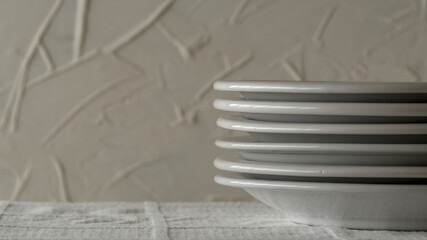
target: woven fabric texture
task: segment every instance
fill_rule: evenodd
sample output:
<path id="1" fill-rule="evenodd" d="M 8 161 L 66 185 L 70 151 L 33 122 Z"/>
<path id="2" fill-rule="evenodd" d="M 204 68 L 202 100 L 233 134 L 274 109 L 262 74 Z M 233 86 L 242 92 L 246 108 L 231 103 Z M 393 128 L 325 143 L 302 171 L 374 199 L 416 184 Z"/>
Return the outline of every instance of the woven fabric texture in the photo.
<path id="1" fill-rule="evenodd" d="M 130 239 L 180 239 L 205 239 L 260 239 L 264 240 L 275 239 L 299 239 L 303 240 L 312 239 L 374 239 L 378 240 L 413 239 L 427 239 L 427 232 L 368 231 L 329 227 L 309 226 L 293 223 L 286 219 L 281 213 L 262 204 L 258 203 L 164 203 L 151 202 L 131 203 L 126 202 L 108 203 L 40 203 L 6 202 L 0 202 L 0 239 Z"/>

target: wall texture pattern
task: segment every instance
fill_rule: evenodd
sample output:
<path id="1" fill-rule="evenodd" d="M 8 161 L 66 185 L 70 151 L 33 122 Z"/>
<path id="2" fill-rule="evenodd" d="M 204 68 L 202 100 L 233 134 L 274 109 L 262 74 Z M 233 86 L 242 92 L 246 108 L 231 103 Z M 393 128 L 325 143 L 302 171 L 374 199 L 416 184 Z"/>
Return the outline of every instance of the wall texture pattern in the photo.
<path id="1" fill-rule="evenodd" d="M 212 181 L 215 171 L 211 161 L 220 151 L 213 146 L 214 139 L 233 134 L 215 127 L 215 119 L 221 114 L 212 109 L 212 99 L 221 96 L 235 97 L 237 95 L 214 93 L 211 88 L 213 82 L 220 79 L 275 79 L 325 81 L 427 81 L 427 0 L 157 0 L 36 0 L 0 0 L 0 199 L 5 200 L 42 201 L 140 201 L 144 200 L 175 201 L 250 200 L 249 196 L 241 191 L 218 186 Z"/>

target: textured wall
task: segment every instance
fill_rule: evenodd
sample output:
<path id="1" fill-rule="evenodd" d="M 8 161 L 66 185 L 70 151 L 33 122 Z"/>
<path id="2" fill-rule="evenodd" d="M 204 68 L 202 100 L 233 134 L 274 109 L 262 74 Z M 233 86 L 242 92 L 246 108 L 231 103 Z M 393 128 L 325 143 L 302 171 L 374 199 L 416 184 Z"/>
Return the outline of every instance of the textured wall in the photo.
<path id="1" fill-rule="evenodd" d="M 5 199 L 33 201 L 48 200 L 56 201 L 143 200 L 178 201 L 242 200 L 251 198 L 240 190 L 217 186 L 212 179 L 216 171 L 211 164 L 213 159 L 220 151 L 213 146 L 214 138 L 232 134 L 215 127 L 215 118 L 220 114 L 212 109 L 211 101 L 221 95 L 211 91 L 212 82 L 219 79 L 270 79 L 358 81 L 421 81 L 427 78 L 427 15 L 426 0 L 199 0 L 63 0 L 0 0 L 0 198 Z"/>

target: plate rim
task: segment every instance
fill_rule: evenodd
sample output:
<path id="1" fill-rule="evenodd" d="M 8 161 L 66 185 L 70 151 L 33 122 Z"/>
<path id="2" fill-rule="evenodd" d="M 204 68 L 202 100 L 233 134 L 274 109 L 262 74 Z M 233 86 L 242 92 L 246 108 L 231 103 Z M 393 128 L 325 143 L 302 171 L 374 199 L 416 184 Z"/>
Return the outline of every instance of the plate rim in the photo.
<path id="1" fill-rule="evenodd" d="M 335 192 L 371 192 L 375 193 L 394 192 L 408 192 L 427 193 L 427 185 L 412 185 L 390 184 L 344 183 L 309 182 L 288 181 L 257 179 L 253 179 L 234 174 L 227 174 L 221 173 L 214 176 L 214 181 L 219 184 L 232 187 L 265 189 L 288 190 L 318 191 Z"/>
<path id="2" fill-rule="evenodd" d="M 330 135 L 427 135 L 427 123 L 405 123 L 369 124 L 357 124 L 335 123 L 295 123 L 273 122 L 249 120 L 237 115 L 222 117 L 218 118 L 216 122 L 217 126 L 225 129 L 248 132 L 269 133 L 307 134 Z"/>
<path id="3" fill-rule="evenodd" d="M 353 82 L 347 81 L 343 82 L 323 81 L 302 81 L 258 80 L 226 81 L 221 80 L 215 82 L 213 86 L 214 90 L 225 91 L 250 92 L 279 93 L 300 93 L 323 94 L 403 94 L 427 93 L 427 82 Z"/>
<path id="4" fill-rule="evenodd" d="M 369 144 L 347 143 L 297 143 L 263 142 L 258 142 L 248 135 L 244 137 L 232 137 L 219 139 L 215 140 L 215 145 L 220 148 L 232 150 L 243 151 L 253 150 L 257 151 L 272 152 L 309 153 L 316 153 L 320 152 L 329 153 L 382 153 L 409 154 L 407 153 L 416 154 L 427 154 L 427 144 Z M 414 151 L 403 150 L 405 147 L 414 149 Z M 247 140 L 253 140 L 251 142 Z M 379 148 L 382 150 L 377 150 Z"/>
<path id="5" fill-rule="evenodd" d="M 305 115 L 338 116 L 363 116 L 386 117 L 427 117 L 427 104 L 421 103 L 358 103 L 336 102 L 294 102 L 272 101 L 260 101 L 240 99 L 215 99 L 213 105 L 215 109 L 229 112 L 267 114 Z"/>
<path id="6" fill-rule="evenodd" d="M 251 161 L 245 160 L 239 155 L 224 154 L 215 158 L 214 165 L 217 169 L 230 172 L 249 173 L 256 174 L 282 176 L 318 177 L 334 177 L 369 178 L 427 178 L 427 166 L 373 166 L 339 165 L 304 164 L 272 163 Z"/>

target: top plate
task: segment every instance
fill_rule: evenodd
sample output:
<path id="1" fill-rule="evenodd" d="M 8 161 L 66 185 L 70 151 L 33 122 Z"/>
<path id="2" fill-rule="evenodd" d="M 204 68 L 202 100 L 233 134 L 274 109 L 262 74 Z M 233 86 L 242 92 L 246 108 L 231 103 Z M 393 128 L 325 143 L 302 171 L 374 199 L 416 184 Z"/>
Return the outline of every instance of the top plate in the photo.
<path id="1" fill-rule="evenodd" d="M 222 91 L 254 92 L 285 93 L 305 93 L 328 94 L 375 94 L 382 93 L 386 94 L 405 93 L 427 93 L 427 83 L 421 82 L 414 83 L 394 82 L 316 82 L 306 82 L 284 81 L 217 81 L 214 85 L 214 89 Z"/>
<path id="2" fill-rule="evenodd" d="M 427 83 L 413 83 L 394 82 L 390 83 L 352 82 L 299 82 L 277 81 L 219 81 L 214 84 L 214 89 L 222 91 L 234 91 L 241 92 L 247 99 L 252 100 L 290 101 L 311 102 L 317 101 L 318 102 L 427 102 Z"/>

